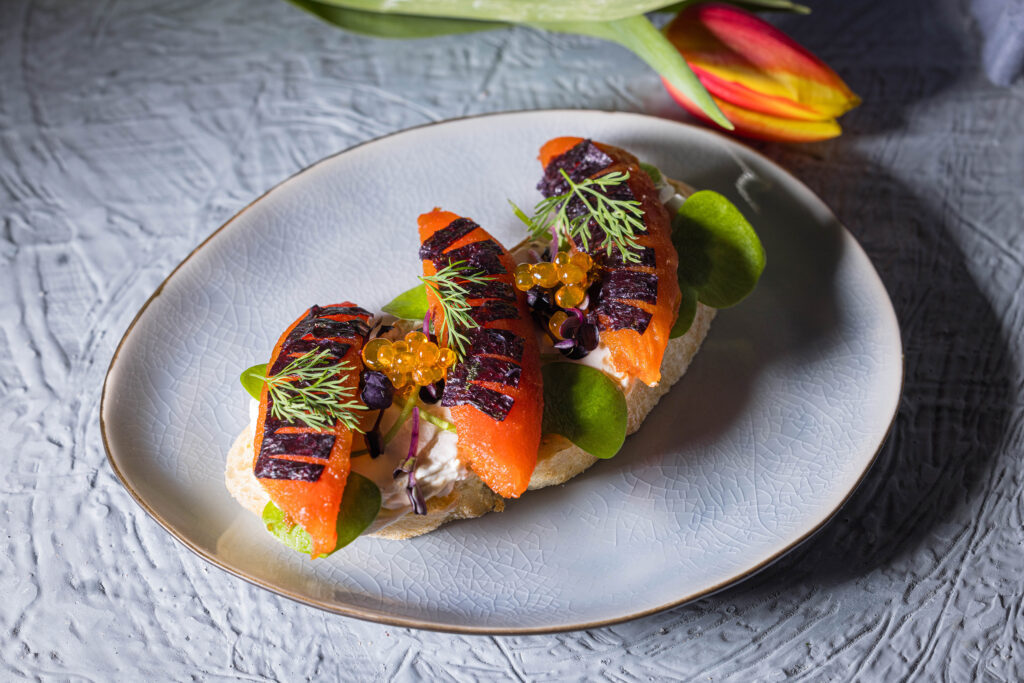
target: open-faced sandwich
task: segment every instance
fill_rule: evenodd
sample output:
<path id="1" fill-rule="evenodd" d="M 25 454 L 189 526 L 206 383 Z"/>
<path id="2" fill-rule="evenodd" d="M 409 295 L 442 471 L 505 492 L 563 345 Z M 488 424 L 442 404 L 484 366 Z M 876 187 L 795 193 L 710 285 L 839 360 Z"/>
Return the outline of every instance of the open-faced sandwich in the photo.
<path id="1" fill-rule="evenodd" d="M 513 206 L 531 234 L 510 252 L 470 219 L 437 208 L 419 217 L 420 284 L 397 297 L 378 316 L 349 302 L 307 309 L 280 337 L 267 364 L 246 369 L 241 381 L 253 398 L 250 426 L 238 436 L 227 457 L 226 480 L 230 493 L 284 543 L 313 557 L 326 556 L 364 533 L 397 540 L 426 533 L 451 520 L 481 516 L 532 489 L 563 483 L 602 458 L 613 457 L 669 388 L 681 378 L 708 331 L 715 309 L 733 305 L 752 291 L 764 266 L 764 253 L 754 231 L 730 202 L 713 191 L 694 192 L 618 148 L 579 138 L 555 138 L 541 147 L 541 199 L 531 216 Z"/>

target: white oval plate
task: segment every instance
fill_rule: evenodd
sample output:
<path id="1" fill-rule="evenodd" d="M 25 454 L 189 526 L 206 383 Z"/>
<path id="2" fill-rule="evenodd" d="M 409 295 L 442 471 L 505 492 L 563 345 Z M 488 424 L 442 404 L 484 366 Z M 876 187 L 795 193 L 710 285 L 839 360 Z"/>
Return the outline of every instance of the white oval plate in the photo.
<path id="1" fill-rule="evenodd" d="M 541 111 L 493 115 L 429 125 L 388 136 L 329 157 L 280 184 L 220 228 L 176 269 L 142 309 L 120 343 L 105 381 L 100 424 L 111 465 L 142 507 L 186 546 L 217 566 L 264 588 L 326 610 L 379 622 L 462 632 L 523 633 L 587 628 L 641 616 L 706 595 L 764 567 L 819 529 L 850 495 L 874 459 L 894 418 L 902 381 L 901 341 L 893 309 L 881 282 L 862 249 L 819 199 L 797 180 L 752 150 L 703 129 L 641 115 L 584 111 Z M 247 421 L 247 397 L 237 379 L 241 369 L 265 359 L 281 330 L 309 305 L 347 299 L 373 310 L 413 284 L 420 268 L 415 218 L 436 205 L 472 217 L 507 245 L 524 234 L 505 199 L 527 208 L 537 200 L 537 149 L 547 138 L 577 134 L 624 147 L 676 179 L 727 194 L 757 227 L 769 259 L 758 291 L 736 308 L 721 311 L 692 367 L 613 460 L 601 462 L 566 485 L 528 493 L 501 513 L 447 525 L 438 531 L 406 542 L 362 538 L 326 560 L 312 561 L 280 545 L 226 492 L 222 475 L 225 452 Z"/>

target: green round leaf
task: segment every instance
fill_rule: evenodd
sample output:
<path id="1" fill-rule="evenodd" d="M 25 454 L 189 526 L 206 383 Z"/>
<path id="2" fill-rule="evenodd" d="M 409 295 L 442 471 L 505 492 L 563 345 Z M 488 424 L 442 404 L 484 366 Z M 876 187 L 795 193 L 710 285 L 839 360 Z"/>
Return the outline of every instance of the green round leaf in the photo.
<path id="1" fill-rule="evenodd" d="M 336 528 L 338 540 L 335 551 L 347 545 L 357 538 L 375 519 L 381 507 L 381 494 L 379 488 L 369 479 L 355 472 L 350 472 L 347 479 L 337 519 Z M 269 532 L 285 545 L 308 555 L 312 551 L 313 543 L 309 534 L 301 525 L 288 522 L 283 512 L 272 502 L 268 502 L 262 513 L 262 519 Z"/>
<path id="2" fill-rule="evenodd" d="M 337 549 L 344 547 L 357 538 L 375 519 L 381 507 L 382 501 L 381 493 L 378 487 L 368 478 L 355 472 L 349 472 L 340 508 L 336 527 L 338 539 Z"/>
<path id="3" fill-rule="evenodd" d="M 422 283 L 396 296 L 393 300 L 382 307 L 383 311 L 401 319 L 416 320 L 423 319 L 426 314 L 428 307 L 426 288 Z"/>
<path id="4" fill-rule="evenodd" d="M 256 400 L 260 400 L 262 389 L 268 368 L 267 364 L 259 364 L 248 368 L 240 374 L 240 381 L 245 391 Z"/>
<path id="5" fill-rule="evenodd" d="M 543 366 L 544 398 L 543 432 L 562 435 L 587 452 L 598 458 L 611 458 L 620 450 L 626 437 L 627 414 L 626 400 L 619 386 L 600 370 L 580 364 L 557 362 Z"/>
<path id="6" fill-rule="evenodd" d="M 676 321 L 670 332 L 670 338 L 676 338 L 684 335 L 690 328 L 696 315 L 697 307 L 697 291 L 680 279 L 680 288 L 682 296 Z"/>
<path id="7" fill-rule="evenodd" d="M 736 304 L 753 291 L 765 267 L 765 255 L 760 240 L 750 224 L 729 200 L 716 192 L 706 190 L 697 192 L 685 201 L 673 219 L 673 242 L 679 254 L 679 279 L 695 289 L 699 302 L 715 308 L 725 308 Z"/>

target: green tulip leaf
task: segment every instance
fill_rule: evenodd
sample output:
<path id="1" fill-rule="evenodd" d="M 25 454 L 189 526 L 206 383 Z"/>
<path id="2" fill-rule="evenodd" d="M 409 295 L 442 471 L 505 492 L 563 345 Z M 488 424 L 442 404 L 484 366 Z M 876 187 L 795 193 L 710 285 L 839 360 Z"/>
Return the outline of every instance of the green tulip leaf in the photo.
<path id="1" fill-rule="evenodd" d="M 507 27 L 507 23 L 442 17 L 385 13 L 344 7 L 339 5 L 311 0 L 288 0 L 294 5 L 309 12 L 327 22 L 349 31 L 374 37 L 403 39 L 418 38 L 483 31 Z"/>
<path id="2" fill-rule="evenodd" d="M 379 488 L 369 479 L 355 472 L 350 472 L 347 479 L 336 524 L 337 540 L 335 551 L 347 545 L 357 538 L 375 519 L 381 507 L 381 494 Z M 299 524 L 290 523 L 283 512 L 272 502 L 268 502 L 262 513 L 262 519 L 269 532 L 285 545 L 305 554 L 310 554 L 313 547 L 312 539 L 306 530 Z"/>
<path id="3" fill-rule="evenodd" d="M 610 21 L 640 15 L 674 4 L 676 0 L 602 0 L 598 3 L 591 0 L 562 0 L 558 3 L 547 0 L 486 0 L 482 1 L 464 0 L 319 0 L 324 4 L 371 12 L 406 15 L 415 15 L 473 20 L 484 20 L 523 23 L 550 21 Z"/>
<path id="4" fill-rule="evenodd" d="M 421 320 L 426 315 L 428 308 L 426 289 L 422 283 L 396 296 L 392 301 L 383 306 L 381 310 L 398 318 L 412 320 Z"/>
<path id="5" fill-rule="evenodd" d="M 260 400 L 262 389 L 268 368 L 267 364 L 260 364 L 249 367 L 240 374 L 240 381 L 246 392 L 256 400 Z"/>
<path id="6" fill-rule="evenodd" d="M 786 0 L 724 0 L 728 4 L 752 11 L 784 11 L 799 14 L 809 14 L 812 10 L 806 6 Z M 663 7 L 657 10 L 659 12 L 676 13 L 702 0 L 687 0 Z"/>
<path id="7" fill-rule="evenodd" d="M 765 253 L 756 232 L 735 205 L 722 195 L 705 189 L 695 193 L 684 202 L 672 222 L 673 242 L 679 255 L 679 282 L 693 288 L 699 302 L 715 308 L 724 308 L 735 305 L 753 291 L 765 267 Z"/>
<path id="8" fill-rule="evenodd" d="M 681 300 L 676 321 L 669 333 L 670 338 L 676 338 L 684 335 L 691 327 L 696 314 L 698 299 L 696 290 L 683 281 L 680 275 L 680 279 Z"/>
<path id="9" fill-rule="evenodd" d="M 558 32 L 592 36 L 620 44 L 635 53 L 675 88 L 679 90 L 717 124 L 728 130 L 733 130 L 734 126 L 724 115 L 677 49 L 645 16 L 640 14 L 612 21 L 531 22 L 534 26 Z"/>
<path id="10" fill-rule="evenodd" d="M 627 421 L 627 407 L 625 397 L 617 384 L 600 370 L 576 363 L 555 362 L 543 366 L 544 401 L 543 432 L 560 434 L 591 455 L 604 459 L 613 457 L 621 448 L 625 440 Z"/>

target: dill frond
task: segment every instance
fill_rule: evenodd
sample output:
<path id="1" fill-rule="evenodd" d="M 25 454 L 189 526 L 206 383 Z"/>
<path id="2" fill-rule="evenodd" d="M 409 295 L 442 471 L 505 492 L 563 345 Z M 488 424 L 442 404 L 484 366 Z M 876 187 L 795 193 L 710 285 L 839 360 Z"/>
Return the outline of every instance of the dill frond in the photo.
<path id="1" fill-rule="evenodd" d="M 419 277 L 425 286 L 433 291 L 441 309 L 443 324 L 448 346 L 454 351 L 460 360 L 465 354 L 468 341 L 466 332 L 480 326 L 469 314 L 472 308 L 468 302 L 468 290 L 463 286 L 468 283 L 477 284 L 485 284 L 495 279 L 494 275 L 487 275 L 479 271 L 471 272 L 471 267 L 466 261 L 456 261 L 439 270 L 433 275 Z M 441 330 L 437 330 L 438 340 L 442 338 Z"/>
<path id="2" fill-rule="evenodd" d="M 271 416 L 289 422 L 300 422 L 312 428 L 324 430 L 333 427 L 338 420 L 351 430 L 362 432 L 358 425 L 359 419 L 355 411 L 366 410 L 365 406 L 355 398 L 356 387 L 345 384 L 340 374 L 353 368 L 348 362 L 332 364 L 326 357 L 330 354 L 327 349 L 311 351 L 294 359 L 278 373 L 264 379 L 271 402 Z"/>
<path id="3" fill-rule="evenodd" d="M 618 199 L 607 196 L 609 191 L 629 181 L 629 173 L 619 171 L 596 177 L 584 179 L 577 183 L 562 168 L 561 173 L 568 186 L 567 192 L 541 200 L 535 207 L 533 216 L 528 216 L 518 207 L 512 204 L 516 214 L 527 226 L 533 239 L 543 239 L 553 226 L 562 240 L 571 244 L 578 239 L 585 251 L 591 252 L 591 231 L 589 225 L 592 220 L 605 236 L 600 245 L 594 245 L 610 255 L 613 248 L 618 250 L 624 263 L 640 263 L 640 248 L 637 242 L 637 234 L 645 231 L 640 201 Z M 583 210 L 577 217 L 570 218 L 567 212 L 572 199 L 577 199 Z"/>

